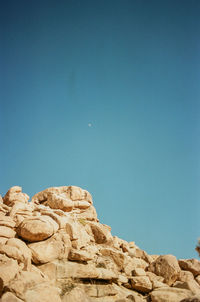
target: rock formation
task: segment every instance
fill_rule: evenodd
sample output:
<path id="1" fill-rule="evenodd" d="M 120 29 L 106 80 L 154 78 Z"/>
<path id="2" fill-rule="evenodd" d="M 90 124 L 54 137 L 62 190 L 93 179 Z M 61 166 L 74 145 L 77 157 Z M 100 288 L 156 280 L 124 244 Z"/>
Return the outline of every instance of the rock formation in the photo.
<path id="1" fill-rule="evenodd" d="M 15 186 L 10 189 L 3 198 L 0 198 L 0 296 L 2 302 L 80 302 L 159 302 L 200 302 L 200 262 L 196 259 L 177 260 L 174 255 L 149 255 L 138 247 L 134 242 L 128 242 L 112 235 L 110 227 L 100 223 L 89 192 L 78 187 L 72 186 L 52 187 L 36 194 L 29 203 L 28 194 L 22 193 L 21 187 Z"/>

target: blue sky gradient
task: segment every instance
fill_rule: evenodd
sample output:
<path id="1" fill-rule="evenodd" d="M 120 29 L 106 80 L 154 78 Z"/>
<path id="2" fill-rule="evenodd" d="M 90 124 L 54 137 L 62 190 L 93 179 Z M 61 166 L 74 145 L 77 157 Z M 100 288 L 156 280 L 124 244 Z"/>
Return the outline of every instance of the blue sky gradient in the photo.
<path id="1" fill-rule="evenodd" d="M 199 182 L 200 178 L 199 161 L 200 147 L 199 136 L 200 124 L 199 120 L 200 90 L 200 0 L 164 0 L 105 0 L 63 1 L 43 0 L 17 1 L 1 1 L 0 14 L 0 137 L 1 141 L 0 164 L 0 187 L 2 196 L 12 185 L 20 185 L 27 194 L 32 195 L 50 186 L 69 185 L 76 185 L 91 191 L 100 221 L 112 227 L 112 233 L 128 241 L 133 241 L 150 254 L 173 254 L 179 258 L 187 258 L 198 257 L 194 249 L 200 234 Z"/>

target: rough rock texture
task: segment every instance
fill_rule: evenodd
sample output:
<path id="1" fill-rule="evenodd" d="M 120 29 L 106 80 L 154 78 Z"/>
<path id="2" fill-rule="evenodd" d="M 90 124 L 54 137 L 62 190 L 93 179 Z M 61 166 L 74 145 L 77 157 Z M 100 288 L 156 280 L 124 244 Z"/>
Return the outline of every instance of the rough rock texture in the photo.
<path id="1" fill-rule="evenodd" d="M 72 186 L 52 187 L 38 193 L 29 202 L 29 196 L 22 192 L 21 187 L 15 186 L 10 189 L 2 199 L 0 195 L 0 292 L 1 302 L 37 302 L 41 301 L 68 302 L 146 302 L 197 302 L 200 295 L 200 263 L 197 259 L 177 260 L 173 255 L 149 255 L 138 247 L 134 242 L 129 242 L 112 235 L 110 227 L 99 222 L 90 193 L 78 187 Z"/>

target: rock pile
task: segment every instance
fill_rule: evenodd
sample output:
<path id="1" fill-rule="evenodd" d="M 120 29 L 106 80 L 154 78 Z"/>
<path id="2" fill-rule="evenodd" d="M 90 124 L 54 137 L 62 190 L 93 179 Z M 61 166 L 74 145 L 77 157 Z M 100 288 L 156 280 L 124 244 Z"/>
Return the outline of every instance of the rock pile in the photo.
<path id="1" fill-rule="evenodd" d="M 149 255 L 138 247 L 134 242 L 128 242 L 112 235 L 110 227 L 100 223 L 89 192 L 78 187 L 72 186 L 52 187 L 36 194 L 29 203 L 28 194 L 22 193 L 21 187 L 15 186 L 10 189 L 4 197 L 0 199 L 0 296 L 2 302 L 62 302 L 126 302 L 130 301 L 141 302 L 200 302 L 200 261 L 194 259 L 178 260 L 172 255 L 163 255 L 159 256 Z"/>

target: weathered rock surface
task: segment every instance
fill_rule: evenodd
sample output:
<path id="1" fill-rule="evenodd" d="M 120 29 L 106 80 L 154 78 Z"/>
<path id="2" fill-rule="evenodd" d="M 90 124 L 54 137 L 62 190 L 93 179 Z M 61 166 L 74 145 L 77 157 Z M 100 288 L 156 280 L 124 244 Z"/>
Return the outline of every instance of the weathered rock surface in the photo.
<path id="1" fill-rule="evenodd" d="M 10 189 L 2 199 L 0 195 L 0 302 L 47 302 L 51 300 L 55 302 L 128 302 L 132 301 L 139 302 L 179 302 L 184 299 L 189 302 L 197 302 L 197 298 L 200 294 L 200 263 L 197 259 L 177 260 L 173 255 L 149 255 L 133 242 L 129 242 L 112 235 L 110 227 L 99 222 L 95 208 L 90 193 L 76 186 L 51 187 L 34 195 L 30 202 L 27 194 L 23 193 L 21 187 L 15 186 Z"/>
<path id="2" fill-rule="evenodd" d="M 163 288 L 159 288 L 150 293 L 151 301 L 154 302 L 180 302 L 182 299 L 189 298 L 192 296 L 190 291 L 185 289 L 173 288 L 169 287 L 165 287 Z"/>
<path id="3" fill-rule="evenodd" d="M 180 264 L 181 269 L 186 270 L 192 272 L 194 276 L 200 275 L 200 261 L 199 261 L 196 259 L 180 259 L 179 262 L 179 266 Z"/>
<path id="4" fill-rule="evenodd" d="M 165 282 L 170 286 L 176 281 L 179 276 L 180 270 L 180 268 L 177 260 L 175 256 L 171 255 L 166 255 L 158 257 L 154 262 L 151 263 L 148 270 L 156 274 L 163 277 Z"/>

